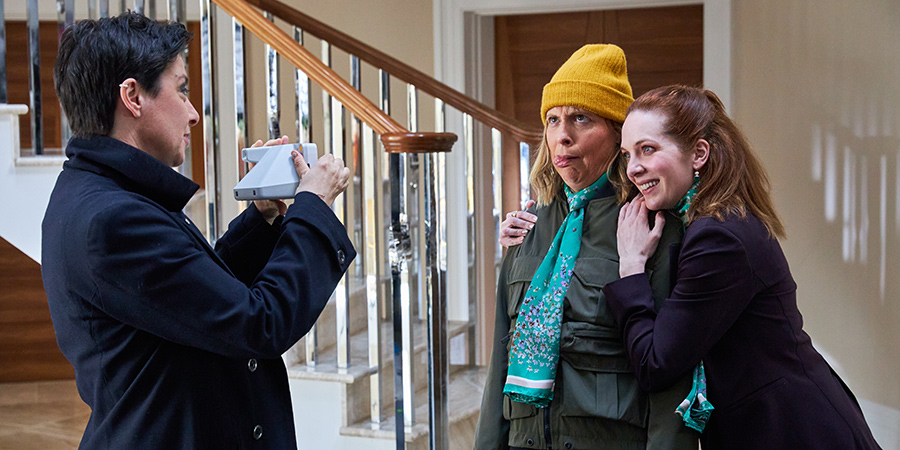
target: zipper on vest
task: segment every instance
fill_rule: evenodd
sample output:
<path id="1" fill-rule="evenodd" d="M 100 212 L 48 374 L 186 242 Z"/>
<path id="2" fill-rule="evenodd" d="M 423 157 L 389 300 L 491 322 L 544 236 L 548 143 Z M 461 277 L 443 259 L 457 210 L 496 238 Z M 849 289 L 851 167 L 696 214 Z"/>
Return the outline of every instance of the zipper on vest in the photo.
<path id="1" fill-rule="evenodd" d="M 550 420 L 550 407 L 546 407 L 542 409 L 544 421 L 544 432 L 546 447 L 547 450 L 552 450 L 552 442 Z"/>

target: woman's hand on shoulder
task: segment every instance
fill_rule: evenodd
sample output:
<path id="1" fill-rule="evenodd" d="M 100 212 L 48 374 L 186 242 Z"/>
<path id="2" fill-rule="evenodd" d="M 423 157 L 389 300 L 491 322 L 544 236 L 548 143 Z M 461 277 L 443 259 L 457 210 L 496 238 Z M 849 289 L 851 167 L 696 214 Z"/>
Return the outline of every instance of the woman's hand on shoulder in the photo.
<path id="1" fill-rule="evenodd" d="M 644 272 L 647 261 L 655 252 L 662 234 L 665 223 L 664 213 L 660 211 L 656 213 L 656 218 L 653 228 L 650 228 L 648 216 L 650 212 L 646 205 L 642 196 L 638 197 L 624 205 L 619 212 L 617 235 L 617 246 L 619 255 L 620 277 L 625 277 Z"/>
<path id="2" fill-rule="evenodd" d="M 525 205 L 522 211 L 514 211 L 506 214 L 506 218 L 500 225 L 499 238 L 498 240 L 501 246 L 508 248 L 522 243 L 529 230 L 531 230 L 536 222 L 537 216 L 526 211 L 524 211 L 536 204 L 534 200 L 528 200 Z"/>

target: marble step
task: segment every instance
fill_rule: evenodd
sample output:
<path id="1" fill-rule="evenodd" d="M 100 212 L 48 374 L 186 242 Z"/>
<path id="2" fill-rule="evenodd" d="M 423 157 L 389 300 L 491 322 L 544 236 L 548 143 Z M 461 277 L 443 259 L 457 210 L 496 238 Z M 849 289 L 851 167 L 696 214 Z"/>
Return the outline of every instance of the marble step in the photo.
<path id="1" fill-rule="evenodd" d="M 365 330 L 350 336 L 350 368 L 341 368 L 337 367 L 337 352 L 334 346 L 320 351 L 316 366 L 310 366 L 303 362 L 288 365 L 288 377 L 296 379 L 338 382 L 344 384 L 341 401 L 344 406 L 342 424 L 343 426 L 371 419 L 371 376 L 376 370 L 368 365 L 368 336 Z M 381 364 L 383 368 L 380 379 L 382 396 L 381 407 L 382 417 L 392 416 L 394 379 L 393 381 L 392 323 L 384 322 L 381 331 Z M 427 385 L 427 347 L 426 330 L 423 322 L 415 319 L 413 329 L 413 366 L 415 390 L 425 389 Z M 451 339 L 466 332 L 467 322 L 451 321 L 448 325 L 448 338 Z"/>
<path id="2" fill-rule="evenodd" d="M 451 369 L 450 382 L 448 388 L 450 429 L 449 434 L 450 448 L 454 450 L 471 449 L 480 408 L 483 389 L 487 373 L 487 367 L 468 368 L 454 365 Z M 416 392 L 415 425 L 406 428 L 404 436 L 407 450 L 424 450 L 429 448 L 428 403 L 428 393 L 426 389 L 421 389 Z M 396 424 L 395 417 L 391 416 L 378 425 L 365 420 L 341 428 L 341 435 L 362 437 L 374 439 L 396 440 Z"/>

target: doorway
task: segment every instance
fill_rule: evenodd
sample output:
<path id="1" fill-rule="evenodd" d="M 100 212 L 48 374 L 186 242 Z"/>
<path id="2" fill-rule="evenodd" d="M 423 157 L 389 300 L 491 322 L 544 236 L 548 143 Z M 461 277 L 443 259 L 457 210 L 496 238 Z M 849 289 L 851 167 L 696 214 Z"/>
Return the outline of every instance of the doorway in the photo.
<path id="1" fill-rule="evenodd" d="M 653 88 L 675 83 L 699 86 L 703 85 L 703 5 L 682 5 L 665 7 L 586 11 L 544 14 L 494 15 L 495 104 L 497 109 L 536 128 L 541 127 L 540 109 L 542 88 L 572 53 L 585 44 L 596 43 L 612 43 L 621 47 L 626 55 L 629 80 L 635 97 Z M 515 142 L 503 148 L 503 212 L 519 208 L 519 150 Z"/>

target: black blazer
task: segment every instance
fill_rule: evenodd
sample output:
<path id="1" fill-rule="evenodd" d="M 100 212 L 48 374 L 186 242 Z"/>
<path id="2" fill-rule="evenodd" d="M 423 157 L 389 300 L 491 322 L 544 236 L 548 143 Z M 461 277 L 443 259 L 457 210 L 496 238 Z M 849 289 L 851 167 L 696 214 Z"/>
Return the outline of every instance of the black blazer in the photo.
<path id="1" fill-rule="evenodd" d="M 52 193 L 43 224 L 42 274 L 59 347 L 75 369 L 78 392 L 92 410 L 80 447 L 90 449 L 172 449 L 297 448 L 286 369 L 280 355 L 309 330 L 328 300 L 336 284 L 355 255 L 345 230 L 328 206 L 313 193 L 298 194 L 282 222 L 270 227 L 253 205 L 232 222 L 214 250 L 181 210 L 198 186 L 140 150 L 110 138 L 72 139 L 67 148 L 68 159 Z"/>
<path id="2" fill-rule="evenodd" d="M 783 449 L 838 450 L 879 448 L 874 440 L 853 394 L 813 347 L 810 338 L 802 329 L 802 318 L 796 303 L 796 286 L 778 241 L 770 237 L 762 223 L 752 215 L 743 219 L 732 216 L 721 222 L 712 218 L 699 218 L 687 228 L 680 250 L 672 252 L 674 289 L 657 314 L 654 309 L 647 277 L 644 273 L 624 278 L 603 287 L 608 303 L 621 327 L 635 373 L 645 389 L 654 390 L 663 389 L 704 360 L 707 378 L 708 398 L 715 408 L 701 439 L 702 449 Z"/>

